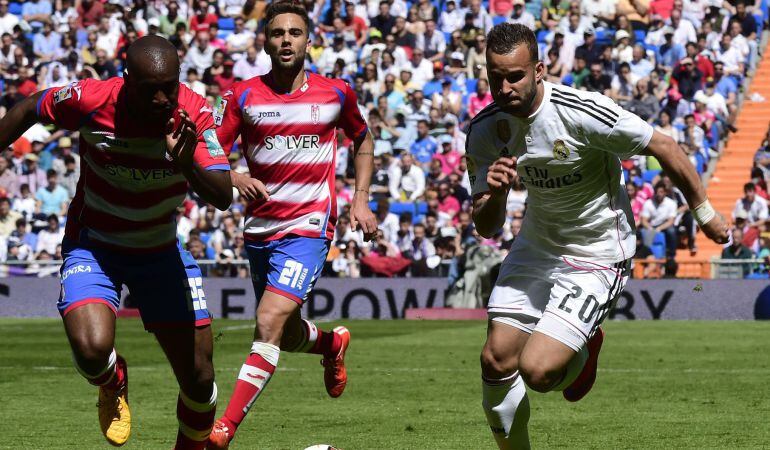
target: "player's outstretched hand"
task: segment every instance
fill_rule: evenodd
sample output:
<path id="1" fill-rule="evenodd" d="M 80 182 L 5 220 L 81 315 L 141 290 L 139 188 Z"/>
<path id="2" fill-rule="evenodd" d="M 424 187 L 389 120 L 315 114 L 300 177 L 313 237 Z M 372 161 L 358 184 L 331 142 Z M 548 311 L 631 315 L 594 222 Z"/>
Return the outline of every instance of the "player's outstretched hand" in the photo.
<path id="1" fill-rule="evenodd" d="M 360 228 L 363 232 L 365 241 L 373 241 L 376 236 L 378 228 L 377 225 L 377 221 L 368 204 L 368 195 L 363 194 L 354 196 L 350 211 L 350 224 L 352 229 L 356 230 Z"/>
<path id="2" fill-rule="evenodd" d="M 254 201 L 260 199 L 269 200 L 270 196 L 264 184 L 260 180 L 253 178 L 247 174 L 243 174 L 231 171 L 231 178 L 232 184 L 238 191 L 242 197 L 249 201 Z"/>
<path id="3" fill-rule="evenodd" d="M 167 122 L 166 134 L 167 152 L 170 157 L 179 167 L 186 168 L 192 167 L 193 161 L 193 156 L 197 142 L 197 129 L 196 125 L 190 118 L 187 112 L 183 109 L 179 109 L 179 120 L 172 118 Z"/>
<path id="4" fill-rule="evenodd" d="M 508 192 L 517 176 L 516 168 L 517 164 L 517 161 L 515 157 L 500 157 L 489 167 L 487 175 L 487 183 L 492 193 L 498 195 L 506 195 L 507 197 Z"/>
<path id="5" fill-rule="evenodd" d="M 700 227 L 709 239 L 717 243 L 722 244 L 728 243 L 729 237 L 729 228 L 726 221 L 722 215 L 717 213 L 715 217 L 707 223 Z"/>

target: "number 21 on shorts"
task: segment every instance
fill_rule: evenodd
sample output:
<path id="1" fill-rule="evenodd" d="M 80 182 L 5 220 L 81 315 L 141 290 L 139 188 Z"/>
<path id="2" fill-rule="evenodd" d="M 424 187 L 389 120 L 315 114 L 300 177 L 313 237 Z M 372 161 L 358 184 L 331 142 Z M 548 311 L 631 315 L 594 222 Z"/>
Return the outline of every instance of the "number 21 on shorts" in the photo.
<path id="1" fill-rule="evenodd" d="M 286 285 L 292 288 L 296 288 L 303 268 L 303 264 L 293 260 L 289 260 L 285 262 L 285 263 L 280 275 L 278 282 L 282 284 Z"/>

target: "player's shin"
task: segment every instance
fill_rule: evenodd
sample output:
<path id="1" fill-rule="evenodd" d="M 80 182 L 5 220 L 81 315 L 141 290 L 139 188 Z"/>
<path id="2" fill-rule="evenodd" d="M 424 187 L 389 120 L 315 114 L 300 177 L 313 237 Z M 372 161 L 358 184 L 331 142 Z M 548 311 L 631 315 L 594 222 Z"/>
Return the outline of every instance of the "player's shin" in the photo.
<path id="1" fill-rule="evenodd" d="M 214 382 L 211 396 L 208 401 L 200 402 L 191 399 L 180 390 L 177 405 L 177 416 L 179 427 L 175 448 L 178 450 L 201 450 L 205 449 L 206 443 L 212 428 L 215 419 L 217 398 L 217 387 Z"/>
<path id="2" fill-rule="evenodd" d="M 491 430 L 498 446 L 502 450 L 517 450 L 530 448 L 527 424 L 530 416 L 530 407 L 524 382 L 516 371 L 513 375 L 502 379 L 494 380 L 482 377 L 482 389 L 483 399 L 482 404 Z"/>
<path id="3" fill-rule="evenodd" d="M 102 386 L 114 390 L 119 388 L 123 381 L 123 373 L 117 369 L 117 355 L 114 349 L 113 349 L 109 356 L 103 369 L 96 373 L 88 373 L 78 364 L 77 359 L 73 354 L 73 363 L 77 371 L 91 384 L 97 386 Z"/>
<path id="4" fill-rule="evenodd" d="M 312 322 L 302 319 L 300 328 L 303 334 L 298 343 L 290 352 L 295 352 L 316 354 L 320 354 L 329 357 L 335 356 L 340 350 L 342 344 L 342 340 L 339 334 L 332 331 L 325 331 L 321 330 Z"/>
<path id="5" fill-rule="evenodd" d="M 575 381 L 580 374 L 588 358 L 589 354 L 588 349 L 584 345 L 579 352 L 574 355 L 565 368 L 564 378 L 552 389 L 555 391 L 563 391 Z"/>
<path id="6" fill-rule="evenodd" d="M 253 404 L 264 389 L 274 372 L 279 360 L 280 350 L 276 345 L 260 342 L 254 342 L 249 356 L 241 369 L 232 395 L 222 420 L 228 422 L 227 425 L 235 429 L 243 420 Z"/>

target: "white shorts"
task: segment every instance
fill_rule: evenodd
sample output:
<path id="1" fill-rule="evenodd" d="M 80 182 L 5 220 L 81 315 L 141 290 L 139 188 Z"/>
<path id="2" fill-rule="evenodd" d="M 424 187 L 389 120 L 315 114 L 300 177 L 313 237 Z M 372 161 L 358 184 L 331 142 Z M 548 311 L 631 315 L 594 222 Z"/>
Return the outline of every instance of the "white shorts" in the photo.
<path id="1" fill-rule="evenodd" d="M 627 281 L 630 268 L 630 260 L 608 265 L 570 258 L 550 259 L 524 261 L 513 259 L 503 263 L 488 304 L 488 313 L 490 320 L 510 325 L 530 334 L 536 330 L 565 344 L 577 352 L 582 348 L 614 306 Z"/>

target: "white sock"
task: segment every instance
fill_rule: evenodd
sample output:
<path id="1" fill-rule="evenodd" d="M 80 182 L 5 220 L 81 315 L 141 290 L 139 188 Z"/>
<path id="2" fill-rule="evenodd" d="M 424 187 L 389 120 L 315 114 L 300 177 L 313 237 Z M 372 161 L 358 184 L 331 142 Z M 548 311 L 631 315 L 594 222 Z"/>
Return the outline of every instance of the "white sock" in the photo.
<path id="1" fill-rule="evenodd" d="M 530 407 L 524 382 L 516 371 L 512 376 L 498 380 L 491 380 L 482 378 L 483 407 L 489 424 L 498 446 L 501 450 L 525 450 L 530 448 L 527 425 L 530 415 Z"/>
<path id="2" fill-rule="evenodd" d="M 562 391 L 572 384 L 581 372 L 588 358 L 589 354 L 586 346 L 584 345 L 579 352 L 574 355 L 567 365 L 565 375 L 561 382 L 552 389 L 555 391 Z"/>

